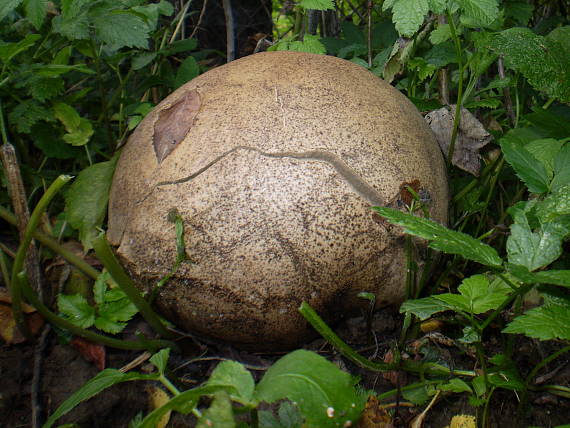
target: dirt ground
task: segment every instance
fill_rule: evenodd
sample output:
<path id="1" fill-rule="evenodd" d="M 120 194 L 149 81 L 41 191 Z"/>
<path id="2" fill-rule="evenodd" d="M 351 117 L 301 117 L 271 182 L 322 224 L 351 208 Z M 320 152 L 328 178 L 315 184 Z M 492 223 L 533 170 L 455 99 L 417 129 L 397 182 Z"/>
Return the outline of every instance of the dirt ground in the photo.
<path id="1" fill-rule="evenodd" d="M 58 343 L 58 336 L 51 330 L 41 360 L 41 375 L 37 386 L 41 390 L 39 404 L 44 418 L 51 413 L 73 392 L 98 373 L 99 369 L 89 361 L 72 345 Z M 31 398 L 35 349 L 33 345 L 23 344 L 0 347 L 0 428 L 31 427 Z M 129 422 L 139 413 L 148 412 L 149 394 L 149 383 L 137 381 L 116 385 L 79 406 L 59 420 L 58 424 L 75 423 L 82 427 L 128 427 Z M 190 345 L 184 354 L 172 354 L 169 365 L 169 376 L 182 390 L 198 385 L 206 379 L 221 358 L 231 358 L 246 364 L 258 380 L 266 369 L 283 354 L 257 354 L 222 345 L 209 344 L 200 346 Z M 521 413 L 518 395 L 511 391 L 496 390 L 489 408 L 491 427 L 552 427 L 570 422 L 570 400 L 547 393 L 529 393 L 527 412 Z M 349 319 L 336 328 L 339 334 L 356 349 L 371 358 L 383 359 L 397 339 L 402 319 L 394 310 L 385 309 L 375 314 L 372 325 L 376 340 L 372 346 L 368 344 L 365 323 L 362 317 Z M 384 375 L 359 368 L 338 354 L 320 338 L 305 347 L 323 354 L 344 369 L 360 377 L 363 388 L 382 393 L 419 380 L 403 372 Z M 423 426 L 427 428 L 444 428 L 454 415 L 463 414 L 477 415 L 477 409 L 470 405 L 466 393 L 442 395 L 428 413 Z M 390 419 L 369 417 L 361 424 L 367 428 L 407 427 L 416 415 L 422 412 L 424 406 L 409 408 L 402 398 L 393 397 L 382 403 L 391 405 Z M 524 376 L 538 361 L 558 348 L 556 344 L 524 340 L 515 344 L 515 356 Z M 543 381 L 550 384 L 570 386 L 570 365 L 567 357 L 561 357 L 539 373 L 546 376 Z M 451 367 L 472 369 L 476 366 L 473 359 L 456 347 L 437 343 L 432 346 Z M 105 367 L 119 368 L 136 359 L 142 352 L 106 349 Z M 173 415 L 168 427 L 187 427 L 196 424 L 191 416 Z M 124 335 L 131 334 L 136 327 L 140 329 L 142 321 L 135 322 Z M 141 371 L 152 370 L 147 361 L 135 369 Z M 499 346 L 494 338 L 486 342 Z"/>

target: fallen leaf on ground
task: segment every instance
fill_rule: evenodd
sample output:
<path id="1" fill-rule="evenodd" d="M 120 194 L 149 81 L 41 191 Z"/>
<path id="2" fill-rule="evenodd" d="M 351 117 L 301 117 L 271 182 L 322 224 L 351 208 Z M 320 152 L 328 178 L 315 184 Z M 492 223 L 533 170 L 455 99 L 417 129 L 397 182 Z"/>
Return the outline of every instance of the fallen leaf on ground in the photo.
<path id="1" fill-rule="evenodd" d="M 462 107 L 459 127 L 454 148 L 452 164 L 475 176 L 479 176 L 480 168 L 480 157 L 479 150 L 490 142 L 492 137 L 474 115 L 466 109 Z M 449 148 L 451 141 L 456 105 L 450 105 L 449 108 L 445 107 L 437 110 L 432 111 L 425 116 L 425 119 L 435 135 L 437 141 L 446 158 L 448 157 Z"/>
<path id="2" fill-rule="evenodd" d="M 105 358 L 106 354 L 105 347 L 102 345 L 93 343 L 87 340 L 80 337 L 74 337 L 71 342 L 71 345 L 88 361 L 94 363 L 98 370 L 102 371 L 105 367 Z"/>
<path id="3" fill-rule="evenodd" d="M 367 403 L 358 424 L 358 428 L 394 428 L 392 417 L 385 409 L 380 406 L 377 397 L 373 396 L 369 396 Z"/>

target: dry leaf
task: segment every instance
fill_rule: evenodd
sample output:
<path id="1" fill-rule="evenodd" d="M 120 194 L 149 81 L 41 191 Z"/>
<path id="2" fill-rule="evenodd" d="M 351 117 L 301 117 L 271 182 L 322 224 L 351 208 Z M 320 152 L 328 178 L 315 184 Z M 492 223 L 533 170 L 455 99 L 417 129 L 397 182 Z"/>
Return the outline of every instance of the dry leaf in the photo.
<path id="1" fill-rule="evenodd" d="M 369 396 L 368 400 L 358 425 L 359 428 L 394 428 L 392 417 L 385 409 L 381 407 L 376 397 L 374 396 Z"/>
<path id="2" fill-rule="evenodd" d="M 0 304 L 0 337 L 8 344 L 17 344 L 25 342 L 26 338 L 21 333 L 17 327 L 14 319 L 12 310 L 9 305 Z M 25 316 L 25 321 L 29 329 L 33 335 L 37 334 L 44 324 L 44 321 L 40 314 L 35 312 L 29 313 L 24 308 Z M 32 312 L 36 310 L 32 308 Z"/>
<path id="3" fill-rule="evenodd" d="M 106 357 L 105 347 L 102 345 L 93 343 L 87 340 L 80 337 L 74 337 L 71 342 L 71 345 L 88 361 L 94 363 L 98 370 L 102 371 L 105 367 L 105 355 Z"/>
<path id="4" fill-rule="evenodd" d="M 190 91 L 183 97 L 169 107 L 162 110 L 158 113 L 158 118 L 154 126 L 153 144 L 158 163 L 160 163 L 167 157 L 186 136 L 191 128 L 199 111 L 201 103 L 200 96 L 197 90 L 195 89 Z"/>
<path id="5" fill-rule="evenodd" d="M 481 123 L 466 109 L 462 107 L 460 124 L 454 149 L 452 164 L 478 177 L 480 170 L 480 159 L 479 150 L 491 141 L 492 137 L 485 129 Z M 437 141 L 446 158 L 448 154 L 452 133 L 456 105 L 450 105 L 451 111 L 445 107 L 428 113 L 424 118 L 434 133 Z"/>
<path id="6" fill-rule="evenodd" d="M 410 423 L 410 428 L 422 428 L 426 416 L 428 412 L 435 403 L 440 395 L 441 391 L 438 390 L 428 405 L 421 414 L 420 414 L 413 418 L 413 419 Z"/>
<path id="7" fill-rule="evenodd" d="M 168 402 L 170 398 L 166 392 L 162 389 L 156 386 L 152 385 L 148 385 L 145 389 L 147 393 L 148 397 L 148 403 L 149 411 L 152 411 L 162 406 Z M 165 428 L 169 422 L 171 411 L 167 411 L 159 420 L 155 426 L 157 428 Z"/>
<path id="8" fill-rule="evenodd" d="M 406 383 L 407 379 L 406 372 L 402 371 L 394 370 L 391 370 L 382 372 L 382 377 L 387 380 L 395 386 L 402 385 Z M 392 350 L 388 350 L 384 355 L 383 362 L 388 363 L 394 363 L 394 358 Z"/>

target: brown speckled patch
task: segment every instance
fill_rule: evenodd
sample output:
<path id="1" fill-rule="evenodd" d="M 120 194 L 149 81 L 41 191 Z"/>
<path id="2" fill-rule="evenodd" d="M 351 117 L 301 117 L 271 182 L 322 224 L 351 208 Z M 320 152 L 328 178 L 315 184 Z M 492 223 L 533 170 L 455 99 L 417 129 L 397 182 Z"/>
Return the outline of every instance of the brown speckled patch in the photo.
<path id="1" fill-rule="evenodd" d="M 236 343 L 254 346 L 294 346 L 311 332 L 296 308 L 305 300 L 331 321 L 358 304 L 358 291 L 376 292 L 378 301 L 395 304 L 403 298 L 405 278 L 402 231 L 385 223 L 369 209 L 373 205 L 390 205 L 401 197 L 401 183 L 419 183 L 431 197 L 430 216 L 445 224 L 447 217 L 447 184 L 443 160 L 433 136 L 412 104 L 400 93 L 356 64 L 331 57 L 291 52 L 272 52 L 253 55 L 207 72 L 175 91 L 141 122 L 124 149 L 114 179 L 110 200 L 109 235 L 140 284 L 156 281 L 170 270 L 176 255 L 174 225 L 166 221 L 168 211 L 175 207 L 184 220 L 188 257 L 195 263 L 183 265 L 174 278 L 162 291 L 157 302 L 165 315 L 183 328 Z M 152 135 L 160 110 L 172 106 L 199 87 L 201 110 L 184 138 L 159 165 L 153 152 Z"/>

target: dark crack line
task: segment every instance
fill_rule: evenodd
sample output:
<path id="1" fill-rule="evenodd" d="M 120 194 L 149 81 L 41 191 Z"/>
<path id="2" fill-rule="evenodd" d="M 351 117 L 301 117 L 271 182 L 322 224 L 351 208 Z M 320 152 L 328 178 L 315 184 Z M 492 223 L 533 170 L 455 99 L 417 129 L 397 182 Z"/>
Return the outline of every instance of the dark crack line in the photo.
<path id="1" fill-rule="evenodd" d="M 324 162 L 333 166 L 336 171 L 351 187 L 355 192 L 375 206 L 385 206 L 384 200 L 377 190 L 368 184 L 336 155 L 322 150 L 314 150 L 300 153 L 290 152 L 278 152 L 276 153 L 264 152 L 256 148 L 245 146 L 238 146 L 217 157 L 206 165 L 194 173 L 186 177 L 171 181 L 165 181 L 157 183 L 150 192 L 137 203 L 137 205 L 145 201 L 157 187 L 180 184 L 188 182 L 194 179 L 203 173 L 226 157 L 239 150 L 253 151 L 265 157 L 277 159 L 288 158 L 302 160 L 311 160 Z"/>

